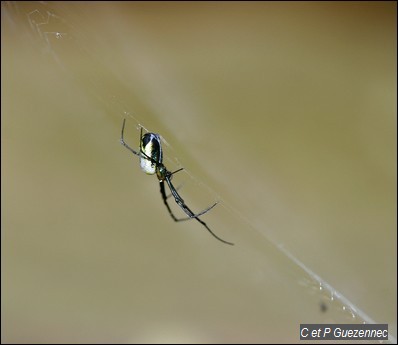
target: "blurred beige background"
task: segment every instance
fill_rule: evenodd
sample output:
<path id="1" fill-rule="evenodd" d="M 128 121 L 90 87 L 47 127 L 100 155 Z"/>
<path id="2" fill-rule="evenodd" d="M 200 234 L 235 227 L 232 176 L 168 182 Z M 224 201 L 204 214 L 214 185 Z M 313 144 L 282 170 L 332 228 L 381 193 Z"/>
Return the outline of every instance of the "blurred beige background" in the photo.
<path id="1" fill-rule="evenodd" d="M 98 343 L 299 342 L 299 323 L 354 322 L 372 321 L 389 324 L 390 334 L 396 336 L 397 252 L 396 217 L 396 2 L 316 3 L 39 3 L 1 2 L 2 36 L 2 343 L 94 342 Z M 219 236 L 236 244 L 233 248 L 216 241 L 196 221 L 174 223 L 169 217 L 159 195 L 157 178 L 143 174 L 136 159 L 118 143 L 123 117 L 128 118 L 126 134 L 130 146 L 139 145 L 138 123 L 165 138 L 165 163 L 170 170 L 183 166 L 187 169 L 174 177 L 175 185 L 182 184 L 181 195 L 193 210 L 201 210 L 217 200 L 221 203 L 203 218 Z M 334 288 L 330 291 L 278 249 L 279 245 Z M 338 298 L 333 289 L 340 292 L 347 300 Z"/>

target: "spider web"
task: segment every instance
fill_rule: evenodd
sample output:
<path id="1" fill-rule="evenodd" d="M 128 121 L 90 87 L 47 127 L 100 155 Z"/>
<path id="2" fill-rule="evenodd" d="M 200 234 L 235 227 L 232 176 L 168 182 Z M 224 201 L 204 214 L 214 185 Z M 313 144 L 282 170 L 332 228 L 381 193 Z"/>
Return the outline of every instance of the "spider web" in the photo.
<path id="1" fill-rule="evenodd" d="M 220 236 L 236 243 L 239 248 L 239 241 L 234 241 L 232 236 L 245 232 L 246 237 L 258 239 L 257 248 L 242 244 L 243 250 L 248 252 L 252 251 L 258 254 L 260 263 L 258 267 L 260 285 L 266 286 L 266 268 L 262 269 L 261 262 L 275 261 L 276 270 L 281 269 L 286 273 L 284 284 L 293 286 L 292 290 L 296 295 L 293 300 L 303 299 L 307 301 L 307 307 L 316 309 L 317 320 L 302 320 L 303 324 L 309 321 L 316 323 L 330 322 L 341 323 L 376 323 L 373 319 L 325 280 L 297 258 L 284 244 L 271 237 L 262 229 L 255 225 L 235 208 L 232 201 L 228 200 L 210 187 L 210 183 L 204 183 L 187 167 L 178 159 L 181 148 L 174 148 L 166 139 L 172 137 L 160 116 L 141 112 L 142 106 L 140 97 L 135 97 L 131 93 L 107 66 L 102 57 L 94 50 L 95 44 L 86 44 L 88 40 L 92 40 L 95 34 L 85 32 L 86 27 L 82 27 L 78 13 L 64 4 L 55 4 L 40 2 L 21 4 L 14 2 L 2 3 L 2 19 L 8 22 L 10 26 L 26 25 L 26 34 L 31 38 L 32 46 L 40 48 L 44 59 L 54 59 L 65 76 L 96 100 L 104 108 L 115 129 L 121 128 L 122 119 L 127 117 L 130 129 L 135 126 L 137 138 L 141 127 L 150 132 L 154 123 L 161 129 L 165 129 L 166 134 L 162 138 L 165 149 L 166 166 L 172 165 L 171 171 L 183 166 L 186 180 L 183 185 L 194 184 L 204 191 L 210 205 L 213 199 L 219 201 L 220 215 L 213 224 L 215 231 L 228 218 L 228 228 L 235 230 L 229 235 L 224 231 Z M 389 342 L 396 343 L 395 337 L 389 333 Z M 285 312 L 290 312 L 287 306 Z M 135 137 L 130 134 L 130 139 Z M 253 269 L 248 266 L 247 270 Z M 298 324 L 293 326 L 299 328 Z"/>

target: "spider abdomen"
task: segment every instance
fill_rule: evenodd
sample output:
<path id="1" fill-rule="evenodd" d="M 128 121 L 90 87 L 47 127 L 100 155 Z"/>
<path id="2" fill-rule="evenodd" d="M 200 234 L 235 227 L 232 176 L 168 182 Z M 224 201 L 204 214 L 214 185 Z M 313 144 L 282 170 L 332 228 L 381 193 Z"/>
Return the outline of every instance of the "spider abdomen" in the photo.
<path id="1" fill-rule="evenodd" d="M 162 155 L 161 140 L 159 135 L 154 133 L 147 133 L 142 136 L 141 146 L 140 165 L 142 170 L 147 174 L 152 175 L 156 173 L 156 166 L 162 163 Z"/>

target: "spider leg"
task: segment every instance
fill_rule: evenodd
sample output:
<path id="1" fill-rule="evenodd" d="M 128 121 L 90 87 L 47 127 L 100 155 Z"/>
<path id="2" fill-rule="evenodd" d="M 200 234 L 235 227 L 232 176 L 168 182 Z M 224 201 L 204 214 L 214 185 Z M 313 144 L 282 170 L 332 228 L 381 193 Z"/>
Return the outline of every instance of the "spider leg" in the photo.
<path id="1" fill-rule="evenodd" d="M 181 168 L 173 172 L 169 173 L 170 176 L 182 170 L 184 170 L 184 168 Z M 174 194 L 170 193 L 166 195 L 166 197 L 167 199 L 171 197 Z M 182 186 L 182 184 L 179 185 L 179 186 L 175 188 L 177 192 Z M 186 219 L 182 219 L 185 220 L 191 219 L 189 218 L 184 218 Z"/>
<path id="2" fill-rule="evenodd" d="M 164 203 L 172 219 L 177 222 L 182 221 L 184 221 L 192 219 L 192 217 L 180 218 L 175 217 L 175 216 L 171 210 L 167 200 L 169 197 L 173 195 L 173 194 L 169 193 L 171 194 L 166 195 L 164 184 L 164 183 L 163 179 L 162 181 L 159 181 L 160 186 L 160 190 L 162 197 Z"/>
<path id="3" fill-rule="evenodd" d="M 176 187 L 177 192 L 178 191 L 182 188 L 183 184 L 180 184 L 180 185 Z M 170 193 L 166 195 L 166 199 L 169 199 L 172 195 L 172 193 Z M 186 218 L 189 219 L 191 218 Z"/>
<path id="4" fill-rule="evenodd" d="M 191 209 L 187 206 L 172 184 L 170 180 L 169 176 L 166 176 L 166 181 L 169 187 L 171 192 L 174 197 L 176 202 L 183 210 L 189 217 L 189 218 L 178 219 L 173 215 L 169 206 L 167 202 L 164 186 L 164 181 L 160 181 L 162 197 L 165 204 L 171 216 L 175 221 L 179 221 L 186 220 L 194 218 L 206 228 L 210 233 L 212 235 L 217 239 L 225 244 L 234 245 L 233 243 L 224 240 L 219 237 L 208 227 L 206 223 L 199 218 L 197 218 L 207 212 L 214 207 L 218 203 L 215 203 L 211 206 L 201 212 L 197 214 L 194 214 Z"/>
<path id="5" fill-rule="evenodd" d="M 121 144 L 129 150 L 134 154 L 138 156 L 140 156 L 140 154 L 130 147 L 124 140 L 124 131 L 126 119 L 124 119 L 121 132 L 121 136 L 120 140 Z M 142 126 L 141 128 L 141 137 L 142 135 Z"/>
<path id="6" fill-rule="evenodd" d="M 162 180 L 160 181 L 159 182 L 160 186 L 160 190 L 162 197 L 164 203 L 172 219 L 177 222 L 180 221 L 185 220 L 189 220 L 190 218 L 179 219 L 175 217 L 175 216 L 172 212 L 170 207 L 167 201 L 168 197 L 165 192 L 164 181 Z"/>
<path id="7" fill-rule="evenodd" d="M 212 235 L 217 239 L 222 242 L 229 245 L 233 245 L 235 244 L 222 239 L 215 234 L 207 225 L 207 224 L 200 219 L 201 218 L 195 217 L 195 219 L 203 225 L 210 233 Z"/>
<path id="8" fill-rule="evenodd" d="M 215 203 L 211 206 L 196 214 L 191 211 L 186 205 L 184 201 L 180 195 L 178 193 L 176 189 L 173 185 L 170 178 L 171 175 L 166 175 L 165 179 L 174 198 L 176 202 L 183 210 L 189 217 L 188 219 L 192 218 L 196 218 L 204 214 L 210 210 L 217 205 L 217 202 Z M 186 221 L 186 218 L 182 219 Z"/>
<path id="9" fill-rule="evenodd" d="M 215 206 L 217 203 L 197 214 L 194 214 L 189 208 L 186 212 L 184 205 L 186 207 L 184 202 L 183 200 L 179 195 L 176 188 L 170 189 L 171 190 L 171 194 L 166 195 L 164 184 L 164 180 L 160 180 L 159 182 L 160 186 L 160 190 L 162 197 L 164 203 L 169 213 L 173 220 L 177 222 L 180 221 L 190 220 L 190 219 L 198 217 L 203 214 L 205 213 Z M 178 205 L 180 206 L 189 217 L 183 218 L 177 218 L 172 212 L 167 200 L 170 196 L 173 196 Z M 181 202 L 182 199 L 182 204 Z"/>

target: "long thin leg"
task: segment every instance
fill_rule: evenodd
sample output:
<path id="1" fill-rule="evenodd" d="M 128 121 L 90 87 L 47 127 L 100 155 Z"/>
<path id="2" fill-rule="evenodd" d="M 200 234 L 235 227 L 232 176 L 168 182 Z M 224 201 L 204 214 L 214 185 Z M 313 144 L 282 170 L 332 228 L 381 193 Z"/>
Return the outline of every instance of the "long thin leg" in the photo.
<path id="1" fill-rule="evenodd" d="M 121 136 L 120 140 L 121 144 L 129 150 L 134 154 L 138 156 L 140 156 L 140 154 L 133 149 L 128 145 L 127 144 L 124 140 L 124 131 L 126 119 L 124 119 L 121 132 Z M 141 135 L 140 139 L 141 141 L 142 133 L 142 126 L 141 128 Z"/>
<path id="2" fill-rule="evenodd" d="M 180 171 L 184 170 L 184 168 L 181 168 L 171 173 L 169 173 L 170 176 Z M 167 199 L 172 196 L 172 193 L 166 195 L 166 199 Z M 181 187 L 183 185 L 180 185 L 176 188 L 174 188 L 178 191 Z M 190 218 L 188 218 L 183 219 L 186 220 Z"/>
<path id="3" fill-rule="evenodd" d="M 207 212 L 214 207 L 217 203 L 214 204 L 208 208 L 198 214 L 194 214 L 191 209 L 188 208 L 184 202 L 185 201 L 181 198 L 172 184 L 169 178 L 166 177 L 166 181 L 174 197 L 176 202 L 184 211 L 190 218 L 177 219 L 172 212 L 167 202 L 166 194 L 165 193 L 164 182 L 160 180 L 160 185 L 162 197 L 165 204 L 169 212 L 174 221 L 179 221 L 191 219 L 195 219 L 199 222 L 217 239 L 222 242 L 231 245 L 235 245 L 232 243 L 224 240 L 217 236 L 207 225 L 207 224 L 200 219 L 199 216 Z"/>
<path id="4" fill-rule="evenodd" d="M 195 214 L 191 211 L 190 210 L 191 214 L 185 210 L 186 205 L 184 201 L 180 195 L 178 194 L 177 190 L 171 182 L 171 176 L 176 173 L 183 170 L 185 168 L 181 168 L 173 172 L 167 172 L 165 178 L 168 184 L 169 188 L 171 192 L 171 195 L 169 195 L 165 198 L 169 198 L 172 195 L 175 199 L 178 204 L 184 211 L 189 217 L 190 218 L 184 218 L 180 220 L 186 220 L 191 218 L 195 218 L 200 216 L 207 212 L 211 209 L 217 205 L 217 203 L 215 203 L 211 206 L 200 212 L 196 214 Z"/>
<path id="5" fill-rule="evenodd" d="M 162 197 L 164 203 L 169 213 L 173 220 L 177 222 L 183 220 L 187 220 L 191 218 L 180 219 L 176 218 L 174 214 L 173 214 L 169 205 L 167 201 L 168 196 L 167 196 L 165 192 L 164 181 L 162 180 L 163 181 L 159 181 L 160 186 L 160 190 Z"/>
<path id="6" fill-rule="evenodd" d="M 170 193 L 166 195 L 166 199 L 169 199 L 172 195 L 173 197 L 172 193 Z M 177 187 L 176 188 L 177 192 L 178 191 L 182 188 L 183 184 L 182 184 Z M 187 219 L 189 219 L 188 217 Z"/>
<path id="7" fill-rule="evenodd" d="M 172 219 L 177 222 L 182 221 L 184 221 L 192 219 L 192 217 L 180 218 L 175 217 L 175 216 L 171 210 L 171 209 L 167 201 L 168 198 L 173 195 L 171 193 L 167 195 L 166 194 L 164 185 L 164 181 L 159 181 L 160 186 L 160 190 L 162 197 L 164 203 Z"/>
<path id="8" fill-rule="evenodd" d="M 176 202 L 190 218 L 195 218 L 200 216 L 204 214 L 210 210 L 217 205 L 217 202 L 215 203 L 211 206 L 200 212 L 196 214 L 193 213 L 186 205 L 182 197 L 180 196 L 175 188 L 171 182 L 169 176 L 165 176 L 167 177 L 165 179 L 173 196 L 174 197 Z"/>
<path id="9" fill-rule="evenodd" d="M 196 217 L 195 219 L 203 225 L 204 225 L 204 226 L 215 238 L 224 243 L 229 245 L 233 245 L 235 244 L 222 239 L 219 237 L 211 230 L 210 229 L 205 222 L 204 222 L 199 218 Z"/>

